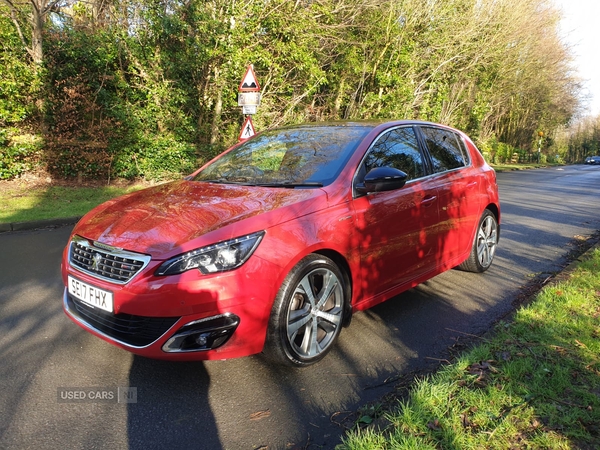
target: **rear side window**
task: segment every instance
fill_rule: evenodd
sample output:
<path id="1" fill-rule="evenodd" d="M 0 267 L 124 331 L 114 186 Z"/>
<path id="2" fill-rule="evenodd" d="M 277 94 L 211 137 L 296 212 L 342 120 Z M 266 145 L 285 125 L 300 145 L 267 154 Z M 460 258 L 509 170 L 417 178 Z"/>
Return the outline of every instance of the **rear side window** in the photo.
<path id="1" fill-rule="evenodd" d="M 464 158 L 465 164 L 467 166 L 470 162 L 470 158 L 468 150 L 465 142 L 464 139 L 457 135 L 457 140 L 459 144 Z"/>
<path id="2" fill-rule="evenodd" d="M 371 148 L 364 161 L 365 173 L 376 167 L 390 167 L 395 168 L 404 172 L 408 175 L 408 180 L 422 177 L 424 174 L 423 161 L 414 129 L 411 127 L 398 128 L 382 133 Z"/>
<path id="3" fill-rule="evenodd" d="M 451 131 L 432 127 L 421 127 L 431 159 L 434 172 L 438 173 L 466 166 L 468 164 L 468 160 L 457 135 Z"/>

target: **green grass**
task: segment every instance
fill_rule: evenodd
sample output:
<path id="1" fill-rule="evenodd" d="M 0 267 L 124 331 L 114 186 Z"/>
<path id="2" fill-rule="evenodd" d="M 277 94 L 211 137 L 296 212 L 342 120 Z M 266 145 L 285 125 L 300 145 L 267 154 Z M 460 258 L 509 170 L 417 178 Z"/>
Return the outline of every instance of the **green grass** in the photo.
<path id="1" fill-rule="evenodd" d="M 48 219 L 76 217 L 81 216 L 97 205 L 114 197 L 143 188 L 142 185 L 127 186 L 83 187 L 52 186 L 42 187 L 24 187 L 17 185 L 11 185 L 5 184 L 0 190 L 0 223 L 14 223 Z"/>
<path id="2" fill-rule="evenodd" d="M 414 383 L 407 396 L 385 414 L 388 426 L 379 431 L 357 423 L 354 430 L 347 434 L 337 450 L 436 449 L 551 449 L 600 448 L 600 249 L 591 250 L 567 280 L 544 289 L 529 306 L 519 309 L 511 323 L 499 323 L 489 338 L 482 338 L 480 344 L 435 374 Z"/>

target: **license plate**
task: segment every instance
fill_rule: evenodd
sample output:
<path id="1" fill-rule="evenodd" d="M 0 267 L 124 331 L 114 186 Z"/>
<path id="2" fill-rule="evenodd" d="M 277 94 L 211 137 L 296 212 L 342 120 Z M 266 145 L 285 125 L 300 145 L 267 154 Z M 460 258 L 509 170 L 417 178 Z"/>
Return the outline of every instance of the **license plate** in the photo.
<path id="1" fill-rule="evenodd" d="M 101 309 L 108 312 L 113 312 L 113 293 L 93 286 L 76 279 L 68 275 L 68 292 L 75 297 L 85 303 L 93 307 Z"/>

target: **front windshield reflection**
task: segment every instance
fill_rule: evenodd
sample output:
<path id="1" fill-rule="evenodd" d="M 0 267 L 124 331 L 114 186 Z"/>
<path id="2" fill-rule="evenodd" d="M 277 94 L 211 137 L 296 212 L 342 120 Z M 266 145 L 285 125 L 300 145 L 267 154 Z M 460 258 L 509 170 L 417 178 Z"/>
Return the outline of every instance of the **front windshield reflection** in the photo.
<path id="1" fill-rule="evenodd" d="M 366 126 L 303 126 L 268 131 L 249 140 L 230 152 L 223 155 L 195 176 L 193 180 L 220 183 L 231 183 L 279 187 L 315 187 L 328 185 L 335 180 L 357 146 L 371 128 Z"/>

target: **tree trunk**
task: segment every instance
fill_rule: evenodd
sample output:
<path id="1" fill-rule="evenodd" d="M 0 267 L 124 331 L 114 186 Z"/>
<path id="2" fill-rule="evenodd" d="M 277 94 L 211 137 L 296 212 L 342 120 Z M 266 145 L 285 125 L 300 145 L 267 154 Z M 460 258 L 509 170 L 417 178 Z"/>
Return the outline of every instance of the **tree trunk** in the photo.
<path id="1" fill-rule="evenodd" d="M 31 54 L 33 61 L 37 67 L 41 65 L 43 61 L 43 31 L 45 15 L 46 11 L 44 10 L 44 6 L 40 0 L 32 0 L 32 15 L 31 19 L 32 31 L 31 50 Z"/>
<path id="2" fill-rule="evenodd" d="M 211 127 L 210 143 L 211 145 L 216 143 L 218 139 L 219 135 L 219 127 L 221 119 L 222 111 L 222 90 L 218 88 L 216 96 L 217 95 Z"/>
<path id="3" fill-rule="evenodd" d="M 344 93 L 345 85 L 345 79 L 343 76 L 340 81 L 337 96 L 336 96 L 334 105 L 333 114 L 334 118 L 339 118 L 339 114 L 341 107 Z"/>

